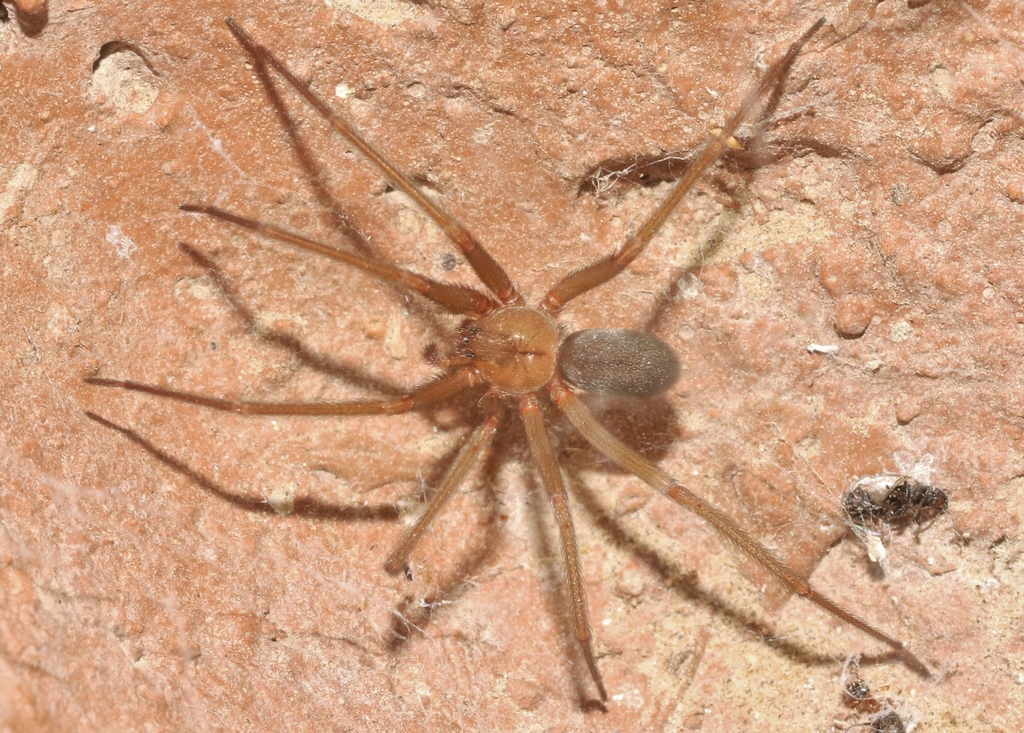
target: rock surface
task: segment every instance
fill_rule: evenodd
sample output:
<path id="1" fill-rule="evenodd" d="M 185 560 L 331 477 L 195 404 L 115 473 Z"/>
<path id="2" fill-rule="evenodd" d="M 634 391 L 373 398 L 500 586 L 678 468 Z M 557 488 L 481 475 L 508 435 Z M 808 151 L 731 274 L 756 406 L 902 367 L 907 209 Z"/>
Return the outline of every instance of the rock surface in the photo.
<path id="1" fill-rule="evenodd" d="M 6 730 L 549 730 L 845 730 L 864 719 L 842 703 L 843 659 L 862 653 L 861 675 L 921 731 L 1014 731 L 1024 727 L 1024 642 L 1020 630 L 1024 502 L 1024 37 L 1024 9 L 1016 0 L 906 2 L 758 2 L 737 13 L 718 2 L 347 2 L 144 4 L 97 0 L 56 5 L 22 2 L 0 28 L 0 272 L 0 395 L 0 727 Z M 684 362 L 680 383 L 661 401 L 590 400 L 604 424 L 767 542 L 827 593 L 906 642 L 941 674 L 940 682 L 921 681 L 870 640 L 779 590 L 695 519 L 599 458 L 551 411 L 554 435 L 573 494 L 608 713 L 591 710 L 592 686 L 563 628 L 556 537 L 514 413 L 489 459 L 414 557 L 411 580 L 384 575 L 381 562 L 482 411 L 470 397 L 431 413 L 366 419 L 247 419 L 83 384 L 88 375 L 134 379 L 211 394 L 283 400 L 334 399 L 398 391 L 432 374 L 420 352 L 449 333 L 454 321 L 361 276 L 176 209 L 179 203 L 211 203 L 351 247 L 317 197 L 223 18 L 232 14 L 467 224 L 535 303 L 560 276 L 616 247 L 670 187 L 587 173 L 620 161 L 672 161 L 694 150 L 733 110 L 759 74 L 821 12 L 831 21 L 795 65 L 770 124 L 737 135 L 748 148 L 706 176 L 630 272 L 566 309 L 565 326 L 648 328 L 669 342 Z M 343 212 L 380 255 L 434 277 L 472 283 L 472 273 L 424 216 L 287 94 Z M 950 494 L 952 508 L 926 528 L 890 538 L 884 574 L 841 520 L 841 495 L 855 477 L 888 471 L 921 473 Z M 210 256 L 236 293 L 235 307 L 179 242 Z M 86 417 L 85 410 L 138 432 L 153 451 Z M 40 28 L 13 22 L 27 8 Z"/>

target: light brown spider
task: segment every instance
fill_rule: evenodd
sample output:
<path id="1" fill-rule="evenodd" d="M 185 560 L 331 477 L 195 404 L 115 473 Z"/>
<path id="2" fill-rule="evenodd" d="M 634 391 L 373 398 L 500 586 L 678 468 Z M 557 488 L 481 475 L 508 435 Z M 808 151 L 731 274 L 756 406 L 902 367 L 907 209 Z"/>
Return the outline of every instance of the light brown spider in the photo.
<path id="1" fill-rule="evenodd" d="M 483 385 L 486 416 L 460 449 L 425 508 L 383 563 L 386 571 L 393 574 L 406 570 L 410 555 L 470 471 L 482 461 L 508 409 L 519 409 L 529 448 L 551 503 L 560 536 L 571 627 L 602 702 L 608 698 L 594 653 L 586 590 L 566 487 L 541 412 L 541 402 L 549 398 L 596 450 L 675 502 L 694 512 L 796 594 L 890 647 L 907 666 L 928 677 L 927 667 L 897 640 L 826 597 L 735 522 L 603 428 L 577 394 L 577 390 L 646 398 L 667 391 L 678 375 L 678 362 L 668 346 L 651 335 L 627 330 L 582 330 L 562 339 L 556 318 L 564 304 L 618 276 L 638 257 L 700 176 L 722 155 L 738 127 L 770 92 L 776 91 L 805 44 L 825 24 L 823 17 L 802 35 L 771 67 L 724 127 L 710 138 L 668 195 L 617 251 L 563 277 L 536 306 L 528 306 L 507 273 L 472 234 L 395 165 L 232 19 L 226 22 L 251 59 L 271 100 L 279 99 L 268 70 L 272 68 L 391 182 L 429 215 L 463 254 L 487 291 L 430 279 L 380 259 L 335 248 L 276 226 L 205 205 L 182 204 L 181 210 L 215 217 L 265 236 L 358 268 L 401 290 L 412 291 L 464 319 L 447 348 L 432 356 L 442 373 L 399 398 L 309 403 L 278 403 L 224 399 L 130 381 L 93 377 L 86 379 L 89 384 L 146 393 L 212 409 L 249 415 L 332 416 L 399 414 L 442 403 L 471 388 Z M 96 416 L 89 415 L 109 427 L 130 432 Z"/>

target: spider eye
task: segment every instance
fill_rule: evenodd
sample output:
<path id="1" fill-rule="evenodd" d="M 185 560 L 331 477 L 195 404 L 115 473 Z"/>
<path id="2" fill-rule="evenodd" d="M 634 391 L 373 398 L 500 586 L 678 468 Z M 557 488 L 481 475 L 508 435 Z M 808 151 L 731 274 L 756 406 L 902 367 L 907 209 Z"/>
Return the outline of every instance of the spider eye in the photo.
<path id="1" fill-rule="evenodd" d="M 640 398 L 653 397 L 666 391 L 676 382 L 680 369 L 677 357 L 667 344 L 656 337 L 642 332 L 623 329 L 593 329 L 575 332 L 565 339 L 559 351 L 559 372 L 574 386 L 583 390 L 602 394 Z"/>

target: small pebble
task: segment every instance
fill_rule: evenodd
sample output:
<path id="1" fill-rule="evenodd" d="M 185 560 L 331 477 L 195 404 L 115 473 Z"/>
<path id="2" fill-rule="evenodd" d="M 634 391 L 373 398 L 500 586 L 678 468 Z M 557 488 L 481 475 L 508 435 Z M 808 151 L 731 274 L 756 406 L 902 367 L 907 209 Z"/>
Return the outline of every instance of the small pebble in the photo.
<path id="1" fill-rule="evenodd" d="M 923 405 L 918 397 L 909 397 L 900 401 L 896 408 L 896 420 L 901 425 L 906 425 L 916 418 L 920 413 Z"/>
<path id="2" fill-rule="evenodd" d="M 838 335 L 845 339 L 853 339 L 861 337 L 867 329 L 874 314 L 874 305 L 870 299 L 857 295 L 846 295 L 839 300 L 834 321 L 834 327 Z"/>

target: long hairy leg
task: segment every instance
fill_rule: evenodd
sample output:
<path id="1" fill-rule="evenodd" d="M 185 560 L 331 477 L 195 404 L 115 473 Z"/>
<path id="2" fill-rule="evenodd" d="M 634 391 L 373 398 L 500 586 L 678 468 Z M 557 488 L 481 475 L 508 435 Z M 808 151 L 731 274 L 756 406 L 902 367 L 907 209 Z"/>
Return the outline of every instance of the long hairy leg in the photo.
<path id="1" fill-rule="evenodd" d="M 442 512 L 456 490 L 464 481 L 467 475 L 480 461 L 485 451 L 490 444 L 500 423 L 500 416 L 497 409 L 486 416 L 482 424 L 476 428 L 449 467 L 425 509 L 401 538 L 384 563 L 385 570 L 390 574 L 400 573 L 407 566 L 408 558 L 431 525 Z"/>
<path id="2" fill-rule="evenodd" d="M 416 292 L 453 313 L 471 315 L 483 315 L 493 310 L 496 304 L 487 296 L 467 286 L 445 283 L 431 279 L 382 260 L 339 249 L 285 229 L 279 226 L 246 217 L 211 206 L 183 204 L 178 207 L 184 212 L 204 214 L 246 228 L 270 239 L 323 255 L 366 272 L 382 280 Z"/>
<path id="3" fill-rule="evenodd" d="M 569 602 L 574 634 L 598 691 L 602 701 L 608 700 L 607 693 L 597 666 L 593 648 L 593 636 L 590 623 L 585 583 L 573 521 L 564 480 L 549 441 L 536 395 L 531 393 L 520 397 L 521 412 L 530 449 L 548 494 L 559 532 L 565 576 L 565 586 Z"/>
<path id="4" fill-rule="evenodd" d="M 267 72 L 268 65 L 274 68 L 331 126 L 354 146 L 395 186 L 415 201 L 420 208 L 430 216 L 463 253 L 470 265 L 490 291 L 504 304 L 522 304 L 523 300 L 505 271 L 485 248 L 453 215 L 431 198 L 410 178 L 399 170 L 397 166 L 365 138 L 341 115 L 329 107 L 308 85 L 298 78 L 266 48 L 259 43 L 233 19 L 229 18 L 225 21 L 232 32 L 253 60 L 256 71 L 269 94 L 276 95 Z"/>
<path id="5" fill-rule="evenodd" d="M 634 234 L 613 254 L 568 274 L 551 289 L 540 305 L 546 312 L 554 313 L 571 300 L 615 277 L 641 254 L 685 195 L 706 169 L 724 153 L 732 135 L 770 89 L 783 79 L 803 47 L 825 23 L 824 16 L 790 46 L 785 55 L 771 66 L 755 89 L 747 95 L 737 111 L 720 132 L 708 142 L 672 190 Z"/>
<path id="6" fill-rule="evenodd" d="M 738 548 L 770 572 L 792 592 L 810 601 L 840 620 L 882 642 L 894 650 L 905 664 L 922 677 L 931 678 L 931 673 L 923 662 L 907 649 L 904 643 L 878 629 L 816 590 L 798 573 L 722 512 L 690 491 L 668 474 L 620 441 L 603 427 L 575 394 L 571 392 L 560 378 L 556 378 L 549 386 L 552 398 L 576 428 L 594 448 L 626 470 L 634 474 L 650 486 L 698 515 Z"/>
<path id="7" fill-rule="evenodd" d="M 310 416 L 373 415 L 400 414 L 441 402 L 460 393 L 479 382 L 479 378 L 472 369 L 462 369 L 429 381 L 404 396 L 392 398 L 330 402 L 294 403 L 237 400 L 208 396 L 134 381 L 91 377 L 85 378 L 83 382 L 96 386 L 117 388 L 156 396 L 221 411 L 245 415 Z"/>

